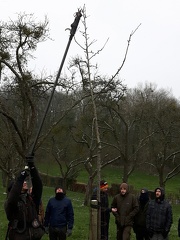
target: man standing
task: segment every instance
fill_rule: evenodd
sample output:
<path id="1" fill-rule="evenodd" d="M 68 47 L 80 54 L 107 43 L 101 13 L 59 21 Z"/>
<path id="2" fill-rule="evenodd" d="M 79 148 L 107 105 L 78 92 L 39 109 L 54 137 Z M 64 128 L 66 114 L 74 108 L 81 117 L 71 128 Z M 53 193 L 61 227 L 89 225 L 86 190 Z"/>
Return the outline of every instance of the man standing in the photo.
<path id="1" fill-rule="evenodd" d="M 66 237 L 69 237 L 72 233 L 73 226 L 74 222 L 74 213 L 72 204 L 70 199 L 66 197 L 61 186 L 59 186 L 55 188 L 55 197 L 51 198 L 48 202 L 45 213 L 44 227 L 49 230 L 45 232 L 49 233 L 49 239 L 52 240 L 66 240 Z"/>
<path id="2" fill-rule="evenodd" d="M 9 221 L 8 229 L 6 239 L 13 240 L 40 240 L 44 233 L 43 227 L 39 221 L 38 218 L 39 209 L 39 205 L 41 200 L 42 190 L 42 182 L 40 178 L 37 170 L 34 165 L 34 162 L 29 162 L 27 168 L 21 171 L 15 182 L 9 187 L 9 191 L 7 199 L 5 203 L 5 210 L 7 217 Z M 32 183 L 32 194 L 29 193 L 28 183 L 29 179 Z"/>
<path id="3" fill-rule="evenodd" d="M 100 197 L 101 215 L 101 240 L 108 240 L 109 225 L 110 217 L 111 208 L 109 208 L 109 204 L 108 195 L 107 190 L 108 192 L 108 184 L 105 180 L 101 180 L 100 183 Z M 97 189 L 95 189 L 91 198 L 91 200 L 97 200 Z"/>
<path id="4" fill-rule="evenodd" d="M 155 189 L 155 199 L 150 201 L 147 212 L 146 222 L 146 226 L 151 240 L 167 240 L 168 238 L 168 234 L 170 231 L 170 230 L 172 223 L 172 209 L 170 204 L 164 199 L 165 197 L 164 189 L 160 187 L 159 187 Z"/>
<path id="5" fill-rule="evenodd" d="M 133 221 L 134 217 L 137 213 L 139 209 L 137 198 L 133 194 L 129 193 L 129 188 L 127 183 L 122 183 L 120 186 L 120 193 L 114 197 L 114 198 L 111 205 L 113 215 L 115 216 L 115 221 L 117 228 L 117 240 L 130 240 L 131 230 L 131 229 L 133 225 Z"/>

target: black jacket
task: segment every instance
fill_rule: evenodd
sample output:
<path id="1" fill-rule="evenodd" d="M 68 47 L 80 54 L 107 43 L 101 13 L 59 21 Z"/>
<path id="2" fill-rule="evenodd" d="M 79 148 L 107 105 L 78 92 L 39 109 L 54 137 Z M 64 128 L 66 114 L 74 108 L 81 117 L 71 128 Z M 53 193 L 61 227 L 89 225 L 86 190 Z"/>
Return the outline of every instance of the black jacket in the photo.
<path id="1" fill-rule="evenodd" d="M 108 196 L 107 192 L 100 191 L 100 197 L 101 213 L 101 221 L 109 222 L 110 215 L 111 209 L 109 206 L 109 203 Z M 91 200 L 97 200 L 97 190 L 95 189 L 91 198 Z"/>
<path id="2" fill-rule="evenodd" d="M 146 217 L 148 206 L 148 201 L 145 205 L 139 204 L 139 210 L 137 214 L 135 215 L 134 220 L 134 228 L 138 227 L 145 228 L 146 228 Z"/>
<path id="3" fill-rule="evenodd" d="M 39 205 L 41 200 L 42 192 L 42 182 L 36 169 L 37 168 L 32 168 L 30 171 L 31 178 L 33 189 L 32 188 L 32 193 L 30 196 L 28 193 L 22 194 L 21 192 L 23 184 L 24 181 L 26 176 L 24 176 L 20 174 L 17 178 L 10 191 L 7 199 L 5 203 L 5 210 L 7 217 L 9 221 L 9 226 L 16 229 L 21 232 L 22 231 L 27 227 L 32 226 L 32 222 L 34 219 L 38 219 Z"/>
<path id="4" fill-rule="evenodd" d="M 133 226 L 135 232 L 136 230 L 137 229 L 146 229 L 146 218 L 147 212 L 149 201 L 149 193 L 147 189 L 146 188 L 142 188 L 141 191 L 140 195 L 138 199 L 139 205 L 139 210 L 137 214 L 135 215 L 134 220 L 134 224 Z"/>
<path id="5" fill-rule="evenodd" d="M 152 232 L 158 232 L 162 233 L 165 232 L 169 232 L 172 224 L 172 209 L 170 204 L 165 200 L 164 199 L 164 190 L 161 188 L 160 187 L 162 194 L 161 199 L 155 199 L 150 201 L 149 204 L 147 212 L 146 223 L 147 229 Z"/>

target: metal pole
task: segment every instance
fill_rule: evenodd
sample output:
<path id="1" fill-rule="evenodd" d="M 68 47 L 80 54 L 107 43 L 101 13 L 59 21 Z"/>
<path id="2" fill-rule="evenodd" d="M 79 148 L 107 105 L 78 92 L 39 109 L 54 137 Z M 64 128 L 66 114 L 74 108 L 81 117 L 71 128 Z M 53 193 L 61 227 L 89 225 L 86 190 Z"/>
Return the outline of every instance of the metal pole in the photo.
<path id="1" fill-rule="evenodd" d="M 75 20 L 74 21 L 71 25 L 70 35 L 68 43 L 63 56 L 62 61 L 59 68 L 55 81 L 53 87 L 51 94 L 49 98 L 48 103 L 46 108 L 40 125 L 38 130 L 34 141 L 30 151 L 27 157 L 28 159 L 28 161 L 33 161 L 35 147 L 36 145 L 41 131 L 46 117 L 48 111 L 54 94 L 55 90 L 56 87 L 61 73 L 62 68 L 66 58 L 68 50 L 69 50 L 70 44 L 72 39 L 75 34 L 77 28 L 81 17 L 82 16 L 81 11 L 82 10 L 78 10 L 78 12 L 76 12 Z"/>

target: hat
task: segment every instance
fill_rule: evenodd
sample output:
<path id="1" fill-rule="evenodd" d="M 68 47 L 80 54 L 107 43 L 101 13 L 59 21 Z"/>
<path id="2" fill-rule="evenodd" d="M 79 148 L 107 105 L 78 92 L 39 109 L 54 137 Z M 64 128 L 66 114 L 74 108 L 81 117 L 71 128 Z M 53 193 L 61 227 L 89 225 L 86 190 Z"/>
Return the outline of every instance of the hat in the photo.
<path id="1" fill-rule="evenodd" d="M 101 180 L 100 183 L 100 188 L 101 190 L 107 188 L 108 188 L 108 184 L 107 181 L 103 180 Z"/>
<path id="2" fill-rule="evenodd" d="M 127 190 L 128 192 L 128 184 L 126 183 L 121 183 L 120 188 L 121 190 L 123 188 Z"/>

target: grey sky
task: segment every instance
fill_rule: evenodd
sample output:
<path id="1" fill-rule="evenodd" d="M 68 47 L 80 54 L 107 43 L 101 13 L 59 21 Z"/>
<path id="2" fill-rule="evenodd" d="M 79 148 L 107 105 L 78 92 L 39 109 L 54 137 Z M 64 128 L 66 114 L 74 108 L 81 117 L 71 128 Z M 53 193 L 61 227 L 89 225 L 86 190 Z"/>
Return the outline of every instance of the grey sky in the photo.
<path id="1" fill-rule="evenodd" d="M 180 0 L 153 0 L 149 1 L 145 0 L 88 0 L 84 1 L 80 0 L 70 0 L 62 1 L 54 0 L 50 1 L 34 0 L 29 1 L 17 0 L 0 0 L 1 4 L 0 12 L 1 20 L 16 19 L 15 13 L 23 12 L 30 13 L 34 13 L 38 20 L 42 20 L 46 14 L 50 22 L 50 33 L 54 41 L 49 41 L 40 45 L 39 49 L 36 54 L 36 59 L 34 63 L 36 71 L 41 72 L 44 68 L 47 73 L 53 73 L 58 70 L 68 40 L 69 34 L 66 30 L 74 20 L 74 13 L 85 4 L 87 12 L 89 16 L 87 24 L 90 38 L 98 41 L 93 45 L 93 50 L 100 49 L 108 38 L 110 38 L 105 48 L 94 61 L 98 63 L 102 74 L 111 75 L 115 73 L 122 62 L 130 33 L 141 23 L 141 25 L 137 31 L 133 36 L 125 65 L 120 74 L 120 76 L 128 87 L 135 87 L 139 83 L 150 82 L 156 84 L 158 88 L 163 88 L 171 90 L 175 97 L 180 98 L 180 93 L 179 89 L 180 85 L 180 49 L 179 45 L 180 41 Z M 67 63 L 68 58 L 78 53 L 78 49 L 73 40 L 69 50 L 66 62 Z M 78 32 L 75 38 L 81 37 Z M 78 26 L 82 27 L 81 22 Z"/>

